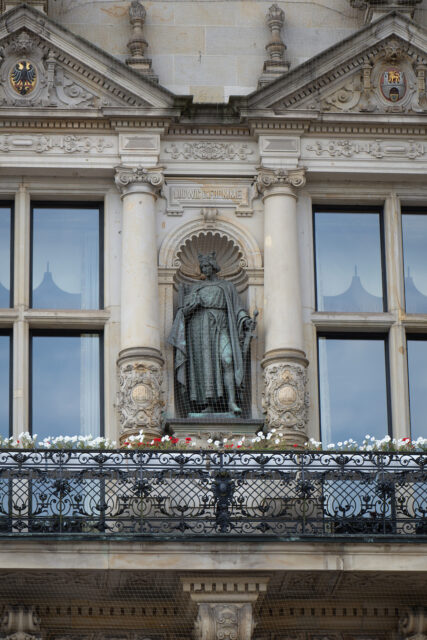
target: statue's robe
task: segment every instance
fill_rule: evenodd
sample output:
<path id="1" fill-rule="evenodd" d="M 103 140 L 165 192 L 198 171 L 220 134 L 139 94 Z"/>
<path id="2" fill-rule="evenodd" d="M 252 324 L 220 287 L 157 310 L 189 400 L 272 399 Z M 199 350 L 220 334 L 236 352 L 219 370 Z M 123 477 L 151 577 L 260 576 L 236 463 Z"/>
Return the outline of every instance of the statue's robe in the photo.
<path id="1" fill-rule="evenodd" d="M 168 340 L 176 349 L 175 358 L 175 369 L 177 382 L 184 387 L 189 401 L 197 405 L 215 404 L 215 400 L 226 400 L 221 358 L 231 354 L 236 389 L 241 389 L 244 379 L 244 361 L 241 345 L 241 341 L 244 335 L 244 320 L 249 317 L 241 302 L 234 285 L 226 280 L 208 280 L 192 285 L 184 296 L 183 305 L 178 310 Z M 197 308 L 190 316 L 185 316 L 184 309 L 197 302 Z"/>

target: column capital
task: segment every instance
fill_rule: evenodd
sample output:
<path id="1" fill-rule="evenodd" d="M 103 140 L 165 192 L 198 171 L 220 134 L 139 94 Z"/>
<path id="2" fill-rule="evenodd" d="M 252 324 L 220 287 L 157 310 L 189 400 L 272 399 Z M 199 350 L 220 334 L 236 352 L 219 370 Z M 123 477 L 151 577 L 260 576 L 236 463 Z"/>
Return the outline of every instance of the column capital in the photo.
<path id="1" fill-rule="evenodd" d="M 137 193 L 141 192 L 150 193 L 155 196 L 159 193 L 164 183 L 163 167 L 159 166 L 155 167 L 146 168 L 141 165 L 134 167 L 120 165 L 115 168 L 115 182 L 117 187 L 122 194 L 124 196 L 130 193 Z"/>
<path id="2" fill-rule="evenodd" d="M 256 180 L 256 184 L 259 192 L 265 195 L 270 195 L 275 192 L 284 194 L 291 195 L 295 195 L 292 188 L 304 187 L 306 181 L 305 168 L 301 167 L 293 169 L 287 169 L 281 168 L 275 169 L 262 166 L 258 168 L 258 172 Z"/>

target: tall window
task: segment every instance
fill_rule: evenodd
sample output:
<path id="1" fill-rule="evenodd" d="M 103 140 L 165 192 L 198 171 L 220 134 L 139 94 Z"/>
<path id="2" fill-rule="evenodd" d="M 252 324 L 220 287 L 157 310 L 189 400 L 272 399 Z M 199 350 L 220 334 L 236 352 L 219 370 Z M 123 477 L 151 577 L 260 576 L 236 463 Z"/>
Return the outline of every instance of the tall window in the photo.
<path id="1" fill-rule="evenodd" d="M 103 435 L 103 326 L 108 315 L 103 311 L 103 206 L 99 204 L 70 202 L 35 202 L 26 210 L 22 209 L 25 199 L 20 199 L 19 222 L 15 227 L 13 203 L 3 201 L 0 205 L 0 435 L 4 437 L 28 430 L 38 434 L 39 438 L 62 435 Z M 27 246 L 31 248 L 29 261 L 21 248 Z M 14 243 L 21 253 L 13 256 Z M 17 409 L 14 417 L 12 409 L 14 405 Z"/>
<path id="2" fill-rule="evenodd" d="M 100 261 L 100 228 L 102 217 L 99 206 L 60 204 L 34 204 L 32 211 L 32 308 L 64 309 L 97 309 L 102 307 L 101 293 L 102 289 Z"/>
<path id="3" fill-rule="evenodd" d="M 0 205 L 0 308 L 7 308 L 11 306 L 12 302 L 12 273 L 11 264 L 13 252 L 12 251 L 12 234 L 13 224 L 12 206 L 2 202 Z"/>

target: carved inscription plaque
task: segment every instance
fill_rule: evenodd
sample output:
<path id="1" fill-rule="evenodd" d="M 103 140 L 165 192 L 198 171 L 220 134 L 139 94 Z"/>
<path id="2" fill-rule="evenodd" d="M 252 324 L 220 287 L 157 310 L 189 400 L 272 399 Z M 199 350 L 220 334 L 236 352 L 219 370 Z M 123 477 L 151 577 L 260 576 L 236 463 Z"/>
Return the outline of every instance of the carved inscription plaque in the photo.
<path id="1" fill-rule="evenodd" d="M 168 201 L 167 214 L 173 216 L 178 216 L 182 215 L 185 207 L 192 207 L 197 208 L 204 207 L 212 203 L 220 207 L 235 208 L 236 215 L 241 216 L 251 216 L 253 212 L 252 208 L 253 188 L 248 182 L 244 183 L 219 181 L 201 182 L 182 182 L 169 184 L 167 188 L 167 197 Z"/>

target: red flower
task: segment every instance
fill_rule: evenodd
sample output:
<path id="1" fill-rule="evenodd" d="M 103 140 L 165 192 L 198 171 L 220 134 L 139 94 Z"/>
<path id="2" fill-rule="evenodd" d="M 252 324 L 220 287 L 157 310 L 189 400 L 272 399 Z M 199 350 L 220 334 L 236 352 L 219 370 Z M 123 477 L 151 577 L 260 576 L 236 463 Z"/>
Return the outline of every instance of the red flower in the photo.
<path id="1" fill-rule="evenodd" d="M 174 444 L 178 443 L 179 442 L 179 438 L 174 438 L 170 440 L 172 441 L 171 442 Z"/>
<path id="2" fill-rule="evenodd" d="M 154 438 L 154 442 L 161 442 L 161 438 Z"/>
<path id="3" fill-rule="evenodd" d="M 408 437 L 406 437 L 401 440 L 404 442 L 410 441 L 410 438 Z"/>
<path id="4" fill-rule="evenodd" d="M 299 446 L 296 444 L 291 445 L 295 448 Z"/>
<path id="5" fill-rule="evenodd" d="M 186 437 L 185 440 L 187 442 L 189 442 L 193 439 L 190 437 Z"/>

